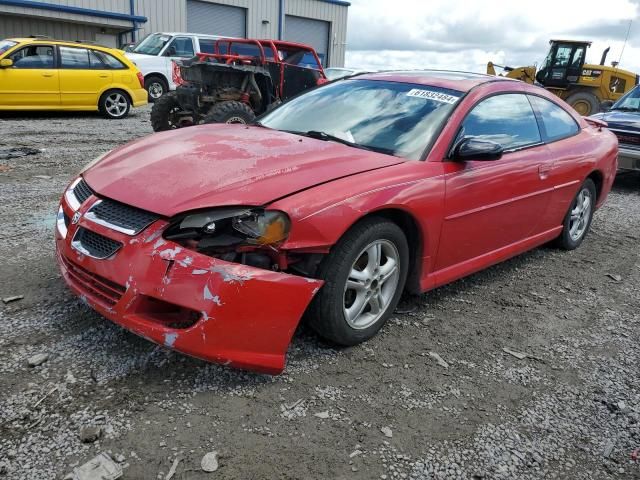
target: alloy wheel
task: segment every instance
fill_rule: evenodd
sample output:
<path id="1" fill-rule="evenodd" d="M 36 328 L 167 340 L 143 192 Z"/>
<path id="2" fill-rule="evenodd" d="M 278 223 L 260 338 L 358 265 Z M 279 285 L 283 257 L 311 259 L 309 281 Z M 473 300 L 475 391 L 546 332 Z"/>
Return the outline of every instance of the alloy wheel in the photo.
<path id="1" fill-rule="evenodd" d="M 570 216 L 569 225 L 569 234 L 572 240 L 575 241 L 579 240 L 585 233 L 588 227 L 592 208 L 592 196 L 590 191 L 586 188 L 582 188 L 575 200 Z"/>
<path id="2" fill-rule="evenodd" d="M 164 88 L 162 84 L 160 82 L 154 81 L 149 85 L 148 89 L 148 93 L 151 98 L 155 100 L 156 99 L 160 98 L 164 93 Z"/>
<path id="3" fill-rule="evenodd" d="M 105 107 L 108 113 L 113 117 L 120 117 L 127 113 L 128 103 L 126 99 L 123 94 L 117 92 L 109 94 L 105 101 Z"/>
<path id="4" fill-rule="evenodd" d="M 393 299 L 397 289 L 400 277 L 400 256 L 397 248 L 391 241 L 381 239 L 373 242 L 364 248 L 356 258 L 349 273 L 344 290 L 344 301 L 343 308 L 345 319 L 349 326 L 355 329 L 366 329 L 378 321 L 382 316 Z"/>

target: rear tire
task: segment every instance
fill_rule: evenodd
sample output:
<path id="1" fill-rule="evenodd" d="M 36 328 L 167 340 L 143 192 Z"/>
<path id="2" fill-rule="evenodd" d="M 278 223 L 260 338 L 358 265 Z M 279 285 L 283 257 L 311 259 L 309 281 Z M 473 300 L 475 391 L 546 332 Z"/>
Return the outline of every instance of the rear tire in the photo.
<path id="1" fill-rule="evenodd" d="M 147 90 L 148 96 L 148 101 L 151 103 L 155 102 L 165 94 L 169 91 L 168 85 L 164 78 L 156 75 L 151 75 L 145 79 L 145 90 Z"/>
<path id="2" fill-rule="evenodd" d="M 131 106 L 131 101 L 128 95 L 124 91 L 118 90 L 108 90 L 99 99 L 98 107 L 100 112 L 105 118 L 112 119 L 121 119 L 126 118 L 129 113 Z"/>
<path id="3" fill-rule="evenodd" d="M 311 303 L 308 315 L 310 325 L 321 337 L 340 345 L 349 346 L 358 344 L 374 336 L 386 322 L 395 309 L 405 286 L 409 264 L 409 249 L 406 237 L 398 225 L 381 217 L 370 217 L 357 224 L 343 236 L 321 263 L 318 271 L 319 277 L 326 282 Z"/>
<path id="4" fill-rule="evenodd" d="M 556 245 L 560 248 L 567 250 L 573 250 L 579 247 L 589 231 L 594 213 L 597 196 L 596 188 L 592 179 L 588 178 L 581 186 L 572 202 L 563 222 L 563 229 L 560 236 L 556 239 Z"/>
<path id="5" fill-rule="evenodd" d="M 152 127 L 155 132 L 165 131 L 180 128 L 179 119 L 176 113 L 180 110 L 180 106 L 176 96 L 175 92 L 168 92 L 168 93 L 159 98 L 153 105 L 150 117 Z"/>
<path id="6" fill-rule="evenodd" d="M 592 115 L 600 111 L 600 101 L 596 95 L 588 91 L 583 90 L 574 93 L 568 96 L 565 101 L 581 115 L 586 116 Z"/>
<path id="7" fill-rule="evenodd" d="M 251 108 L 245 103 L 238 101 L 226 101 L 215 104 L 204 118 L 203 123 L 228 123 L 247 124 L 252 123 L 255 119 L 255 114 Z"/>

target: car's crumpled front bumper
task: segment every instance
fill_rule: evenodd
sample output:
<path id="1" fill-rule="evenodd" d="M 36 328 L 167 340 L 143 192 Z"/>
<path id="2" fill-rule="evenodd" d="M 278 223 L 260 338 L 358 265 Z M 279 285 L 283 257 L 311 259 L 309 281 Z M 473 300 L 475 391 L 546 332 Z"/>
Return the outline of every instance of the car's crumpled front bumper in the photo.
<path id="1" fill-rule="evenodd" d="M 70 288 L 102 315 L 142 337 L 195 357 L 232 366 L 273 374 L 280 373 L 284 368 L 286 351 L 302 315 L 314 295 L 322 285 L 322 281 L 227 262 L 194 252 L 162 238 L 161 234 L 166 223 L 160 219 L 136 236 L 129 236 L 93 222 L 83 216 L 97 198 L 92 196 L 78 209 L 81 216 L 76 225 L 69 221 L 66 237 L 56 228 L 57 259 L 63 276 Z M 72 246 L 72 239 L 80 226 L 121 243 L 122 247 L 112 257 L 101 260 L 91 257 Z M 183 320 L 186 311 L 193 319 L 187 326 L 170 321 L 175 317 Z M 75 213 L 63 198 L 61 205 L 69 220 Z"/>

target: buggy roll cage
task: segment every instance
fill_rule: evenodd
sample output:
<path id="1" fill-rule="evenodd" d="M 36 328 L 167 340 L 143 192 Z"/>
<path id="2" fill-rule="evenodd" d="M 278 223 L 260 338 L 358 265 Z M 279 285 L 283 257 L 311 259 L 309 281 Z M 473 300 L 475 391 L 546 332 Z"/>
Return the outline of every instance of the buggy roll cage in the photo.
<path id="1" fill-rule="evenodd" d="M 259 62 L 263 65 L 269 61 L 278 64 L 290 64 L 284 59 L 280 59 L 278 52 L 282 51 L 286 52 L 294 50 L 312 54 L 319 68 L 311 68 L 324 74 L 322 64 L 315 50 L 303 44 L 292 42 L 277 41 L 266 39 L 247 39 L 224 38 L 215 40 L 214 49 L 214 53 L 205 53 L 199 52 L 196 55 L 200 61 L 205 61 L 210 58 L 228 64 L 238 61 L 243 62 L 249 62 L 257 60 L 255 56 L 248 55 L 230 54 L 233 44 L 238 44 L 253 45 L 257 47 L 259 52 Z M 270 49 L 273 53 L 273 58 L 269 57 L 265 54 L 265 48 Z M 221 53 L 220 44 L 226 44 L 226 53 Z"/>

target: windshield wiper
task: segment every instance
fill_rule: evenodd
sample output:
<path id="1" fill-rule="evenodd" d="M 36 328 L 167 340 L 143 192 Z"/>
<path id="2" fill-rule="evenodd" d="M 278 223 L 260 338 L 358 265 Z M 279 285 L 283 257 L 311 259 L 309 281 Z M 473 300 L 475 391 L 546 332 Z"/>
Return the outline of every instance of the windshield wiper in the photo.
<path id="1" fill-rule="evenodd" d="M 392 155 L 395 154 L 393 150 L 380 147 L 365 146 L 325 132 L 321 131 L 310 130 L 305 132 L 295 131 L 286 131 L 289 133 L 325 141 L 332 141 L 346 145 L 355 148 Z"/>

